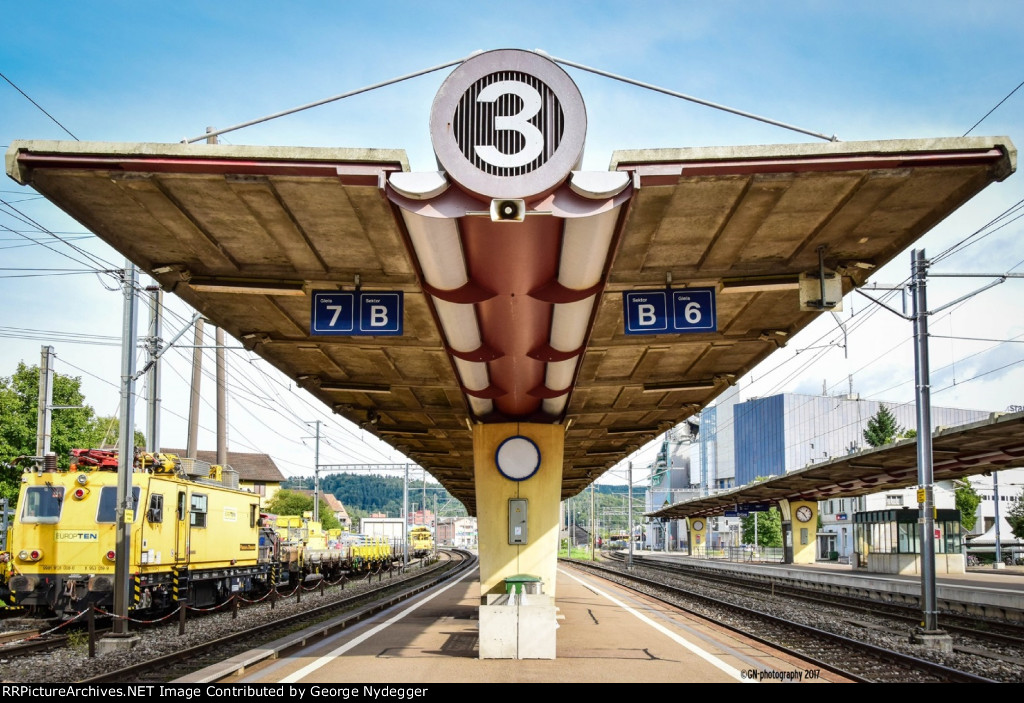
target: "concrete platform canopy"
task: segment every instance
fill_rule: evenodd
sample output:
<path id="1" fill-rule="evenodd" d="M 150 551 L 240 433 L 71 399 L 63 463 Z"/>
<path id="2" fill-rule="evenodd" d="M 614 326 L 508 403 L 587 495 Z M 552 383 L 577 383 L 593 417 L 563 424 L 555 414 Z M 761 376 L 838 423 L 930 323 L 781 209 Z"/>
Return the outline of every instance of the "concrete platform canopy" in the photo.
<path id="1" fill-rule="evenodd" d="M 919 485 L 916 438 L 908 438 L 882 447 L 863 450 L 846 456 L 838 457 L 760 482 L 697 499 L 680 502 L 650 513 L 651 517 L 677 519 L 719 516 L 740 506 L 757 505 L 761 510 L 784 501 L 809 501 L 814 503 L 837 496 L 854 497 Z M 989 420 L 956 427 L 940 428 L 932 435 L 933 471 L 936 482 L 1024 466 L 1024 412 L 995 415 Z"/>
<path id="2" fill-rule="evenodd" d="M 182 144 L 15 141 L 5 154 L 7 175 L 46 197 L 174 293 L 344 417 L 382 438 L 425 468 L 475 515 L 474 425 L 525 422 L 564 426 L 561 497 L 570 497 L 650 440 L 694 414 L 830 307 L 807 305 L 824 270 L 836 297 L 853 289 L 984 188 L 1016 169 L 1016 147 L 1004 136 L 615 152 L 608 172 L 575 172 L 585 137 L 586 113 L 577 90 L 552 62 L 534 53 L 503 50 L 476 55 L 455 71 L 436 98 L 430 128 L 443 172 L 410 173 L 404 151 Z M 390 336 L 324 334 L 314 329 L 315 293 L 402 292 L 403 334 Z M 717 325 L 678 333 L 627 334 L 625 293 L 674 294 L 689 288 L 712 290 Z M 458 124 L 472 134 L 495 133 L 494 143 L 467 145 Z M 512 96 L 510 112 L 465 117 L 500 109 L 494 90 Z"/>

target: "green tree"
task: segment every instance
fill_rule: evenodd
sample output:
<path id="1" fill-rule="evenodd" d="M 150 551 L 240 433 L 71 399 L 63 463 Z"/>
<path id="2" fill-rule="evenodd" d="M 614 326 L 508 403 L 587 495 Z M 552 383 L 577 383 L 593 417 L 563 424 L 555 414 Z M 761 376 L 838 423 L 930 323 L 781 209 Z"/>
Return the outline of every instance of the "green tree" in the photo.
<path id="1" fill-rule="evenodd" d="M 4 462 L 0 462 L 0 498 L 4 498 L 8 500 L 8 505 L 13 507 L 18 498 L 20 487 L 20 476 L 23 471 L 23 467 L 10 463 Z"/>
<path id="2" fill-rule="evenodd" d="M 301 516 L 306 512 L 313 512 L 313 501 L 312 497 L 291 490 L 283 489 L 276 493 L 267 505 L 267 511 L 273 514 L 288 516 Z M 341 527 L 340 523 L 331 511 L 324 500 L 320 498 L 319 503 L 321 524 L 324 529 L 336 529 Z"/>
<path id="3" fill-rule="evenodd" d="M 0 377 L 0 461 L 5 467 L 0 473 L 0 495 L 14 499 L 18 493 L 21 468 L 14 465 L 18 457 L 35 455 L 38 418 L 39 367 L 26 365 L 21 361 L 14 374 L 8 377 Z M 93 416 L 93 409 L 86 405 L 81 389 L 81 378 L 54 373 L 52 403 L 59 406 L 82 406 L 52 411 L 50 449 L 56 455 L 59 467 L 67 467 L 70 462 L 70 449 L 81 446 L 83 434 Z"/>
<path id="4" fill-rule="evenodd" d="M 982 499 L 968 480 L 964 479 L 954 481 L 956 486 L 955 493 L 955 506 L 960 511 L 961 519 L 961 524 L 965 531 L 970 532 L 975 526 L 977 519 L 977 508 Z"/>
<path id="5" fill-rule="evenodd" d="M 82 438 L 79 444 L 81 448 L 100 449 L 119 449 L 120 427 L 119 418 L 108 416 L 98 416 L 90 419 L 82 434 Z M 134 446 L 141 448 L 146 446 L 145 434 L 135 429 L 134 436 Z"/>
<path id="6" fill-rule="evenodd" d="M 355 533 L 359 531 L 362 517 L 368 517 L 369 512 L 359 508 L 359 507 L 348 505 L 344 505 L 349 516 L 351 523 L 351 531 Z"/>
<path id="7" fill-rule="evenodd" d="M 755 544 L 755 519 L 756 521 L 757 545 L 763 547 L 782 547 L 781 515 L 776 507 L 772 507 L 768 512 L 752 513 L 742 519 L 742 539 L 745 544 Z"/>
<path id="8" fill-rule="evenodd" d="M 1012 508 L 1007 512 L 1006 519 L 1010 526 L 1013 534 L 1018 539 L 1024 539 L 1024 490 L 1023 488 Z"/>
<path id="9" fill-rule="evenodd" d="M 863 432 L 864 439 L 870 447 L 879 447 L 889 444 L 903 436 L 905 431 L 897 422 L 894 414 L 884 405 L 880 405 L 878 412 L 868 420 L 867 427 Z"/>

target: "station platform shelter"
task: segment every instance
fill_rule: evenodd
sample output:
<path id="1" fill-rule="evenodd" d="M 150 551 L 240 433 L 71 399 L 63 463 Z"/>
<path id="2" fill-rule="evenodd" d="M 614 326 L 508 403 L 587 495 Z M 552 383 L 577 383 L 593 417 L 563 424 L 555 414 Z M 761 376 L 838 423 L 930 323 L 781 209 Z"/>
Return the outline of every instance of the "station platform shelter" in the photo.
<path id="1" fill-rule="evenodd" d="M 485 613 L 509 576 L 530 574 L 544 581 L 550 598 L 561 598 L 555 574 L 560 501 L 575 496 L 642 446 L 691 417 L 855 289 L 971 198 L 1016 170 L 1016 148 L 1005 136 L 845 142 L 819 134 L 822 143 L 616 150 L 606 171 L 580 171 L 588 120 L 598 118 L 564 67 L 542 52 L 505 49 L 473 53 L 445 78 L 430 109 L 429 130 L 438 169 L 414 173 L 402 149 L 275 147 L 217 143 L 226 127 L 174 144 L 13 140 L 6 153 L 7 174 L 55 204 L 124 256 L 125 320 L 134 320 L 139 269 L 336 413 L 427 469 L 479 521 L 480 569 L 477 605 Z M 498 645 L 508 623 L 483 616 L 485 636 Z M 554 621 L 545 615 L 546 651 L 556 650 Z M 124 349 L 136 348 L 135 330 L 126 324 Z"/>
<path id="2" fill-rule="evenodd" d="M 919 512 L 908 508 L 860 512 L 854 514 L 855 566 L 865 568 L 872 572 L 892 574 L 920 574 L 922 570 L 920 541 Z M 940 509 L 935 511 L 934 536 L 935 572 L 943 574 L 963 574 L 966 570 L 966 558 L 963 548 L 963 538 L 959 510 Z"/>

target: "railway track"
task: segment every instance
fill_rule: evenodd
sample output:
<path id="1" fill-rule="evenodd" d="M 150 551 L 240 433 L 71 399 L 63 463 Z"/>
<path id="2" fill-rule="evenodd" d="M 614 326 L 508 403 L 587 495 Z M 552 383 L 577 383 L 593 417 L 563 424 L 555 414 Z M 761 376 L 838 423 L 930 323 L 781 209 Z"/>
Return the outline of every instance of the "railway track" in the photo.
<path id="1" fill-rule="evenodd" d="M 7 660 L 39 652 L 57 649 L 67 646 L 69 639 L 69 635 L 43 636 L 37 631 L 33 634 L 25 635 L 21 633 L 4 633 L 3 642 L 0 646 L 0 660 Z"/>
<path id="2" fill-rule="evenodd" d="M 675 564 L 662 561 L 640 559 L 644 568 L 679 578 L 695 578 L 705 584 L 711 582 L 718 584 L 723 591 L 728 590 L 740 595 L 748 595 L 752 592 L 779 597 L 785 597 L 821 607 L 841 608 L 845 612 L 859 614 L 867 620 L 883 617 L 890 623 L 897 622 L 907 627 L 916 627 L 921 619 L 920 607 L 892 602 L 887 602 L 850 595 L 829 594 L 813 588 L 766 583 L 762 580 L 747 579 L 735 574 L 717 574 L 691 568 L 684 564 Z M 960 636 L 962 649 L 988 648 L 994 658 L 1002 655 L 994 648 L 1003 647 L 1010 653 L 1006 659 L 1020 661 L 1024 656 L 1024 623 L 1008 620 L 997 620 L 944 612 L 940 616 L 940 625 L 943 631 Z M 623 555 L 616 555 L 611 559 L 617 563 L 624 563 Z"/>
<path id="3" fill-rule="evenodd" d="M 802 614 L 814 610 L 814 606 L 794 606 L 796 602 L 777 596 L 771 608 L 765 608 L 756 596 L 742 599 L 751 605 L 741 604 L 733 593 L 721 598 L 705 589 L 678 584 L 663 573 L 635 566 L 629 573 L 619 568 L 598 566 L 589 562 L 571 562 L 574 567 L 596 574 L 647 595 L 797 656 L 815 661 L 822 668 L 858 681 L 903 683 L 916 682 L 976 682 L 1019 681 L 1020 663 L 1001 663 L 985 658 L 986 666 L 973 657 L 966 664 L 962 655 L 952 663 L 925 657 L 926 651 L 910 653 L 895 644 L 909 642 L 909 632 L 882 632 L 873 627 L 843 622 L 839 628 L 816 626 L 813 619 Z"/>
<path id="4" fill-rule="evenodd" d="M 141 657 L 135 656 L 130 664 L 80 679 L 76 683 L 102 683 L 130 681 L 134 683 L 166 683 L 236 655 L 261 647 L 275 655 L 287 653 L 289 647 L 303 646 L 309 640 L 328 636 L 393 605 L 434 586 L 475 563 L 475 557 L 463 552 L 445 552 L 445 561 L 400 581 L 379 583 L 377 588 L 343 598 L 335 598 L 327 602 L 219 637 L 211 638 L 158 655 Z M 296 629 L 309 633 L 301 638 L 289 638 L 288 645 L 274 644 Z M 169 631 L 165 637 L 172 639 L 176 636 Z"/>

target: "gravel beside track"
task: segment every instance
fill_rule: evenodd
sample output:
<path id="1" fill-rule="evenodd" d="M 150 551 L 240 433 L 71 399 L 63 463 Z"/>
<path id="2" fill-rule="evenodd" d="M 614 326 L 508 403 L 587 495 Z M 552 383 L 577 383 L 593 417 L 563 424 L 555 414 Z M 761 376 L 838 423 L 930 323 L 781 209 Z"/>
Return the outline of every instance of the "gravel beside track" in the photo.
<path id="1" fill-rule="evenodd" d="M 305 612 L 315 607 L 385 586 L 394 585 L 423 575 L 427 570 L 411 567 L 405 576 L 390 578 L 348 581 L 343 590 L 338 587 L 326 588 L 322 597 L 318 587 L 302 593 L 300 603 L 293 597 L 277 600 L 274 610 L 263 602 L 259 606 L 239 608 L 236 620 L 229 609 L 199 617 L 189 617 L 185 634 L 179 636 L 176 616 L 164 625 L 152 627 L 129 626 L 129 631 L 139 637 L 138 645 L 127 651 L 88 658 L 88 637 L 84 633 L 72 636 L 73 645 L 57 651 L 8 659 L 0 648 L 0 683 L 74 683 L 108 672 L 120 670 L 143 659 L 149 659 L 170 654 L 228 635 L 247 631 L 257 626 L 276 621 L 286 616 Z"/>

